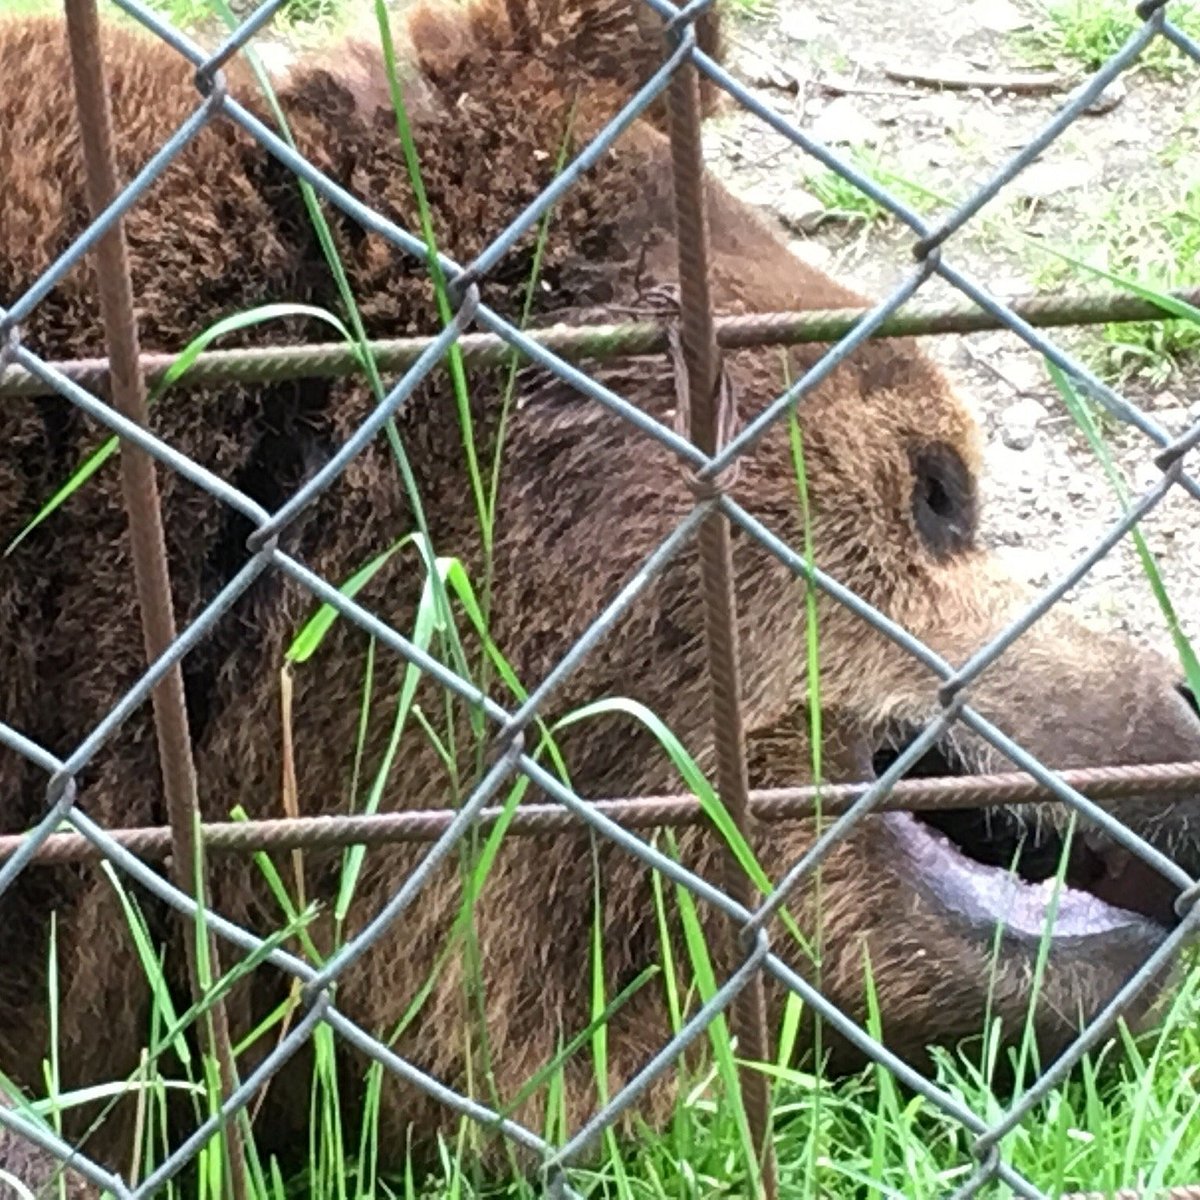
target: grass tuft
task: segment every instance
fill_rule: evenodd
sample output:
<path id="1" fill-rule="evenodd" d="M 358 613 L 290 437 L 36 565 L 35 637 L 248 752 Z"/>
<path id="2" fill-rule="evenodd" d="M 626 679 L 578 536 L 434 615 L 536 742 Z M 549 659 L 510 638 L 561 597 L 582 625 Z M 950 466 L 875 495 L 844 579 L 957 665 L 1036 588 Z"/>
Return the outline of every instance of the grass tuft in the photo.
<path id="1" fill-rule="evenodd" d="M 1016 34 L 1015 45 L 1028 57 L 1038 62 L 1079 66 L 1089 71 L 1098 70 L 1116 53 L 1142 24 L 1133 4 L 1123 0 L 1042 0 L 1033 28 Z M 1157 38 L 1148 46 L 1133 69 L 1158 77 L 1173 78 L 1180 74 L 1189 60 L 1165 39 Z M 1200 31 L 1200 11 L 1192 4 L 1177 0 L 1168 5 L 1167 17 L 1192 37 Z"/>

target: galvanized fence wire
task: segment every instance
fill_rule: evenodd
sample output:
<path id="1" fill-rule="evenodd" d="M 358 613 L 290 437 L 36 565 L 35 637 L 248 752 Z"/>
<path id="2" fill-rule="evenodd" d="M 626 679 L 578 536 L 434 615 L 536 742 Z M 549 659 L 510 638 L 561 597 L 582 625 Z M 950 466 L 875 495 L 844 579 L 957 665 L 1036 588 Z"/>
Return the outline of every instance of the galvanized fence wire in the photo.
<path id="1" fill-rule="evenodd" d="M 406 255 L 425 260 L 426 244 L 328 179 L 230 95 L 220 68 L 267 24 L 284 0 L 263 3 L 210 55 L 137 0 L 113 2 L 193 63 L 200 98 L 194 111 L 26 293 L 0 311 L 0 374 L 11 365 L 37 388 L 56 392 L 140 451 L 250 520 L 249 559 L 196 619 L 154 655 L 147 671 L 64 759 L 0 722 L 0 743 L 47 775 L 45 815 L 18 843 L 6 844 L 0 871 L 0 898 L 29 864 L 66 840 L 100 857 L 190 921 L 200 916 L 217 940 L 300 981 L 304 1010 L 299 1021 L 249 1076 L 228 1078 L 222 1105 L 139 1184 L 118 1178 L 23 1113 L 0 1105 L 0 1123 L 121 1199 L 152 1196 L 235 1118 L 322 1023 L 387 1070 L 458 1113 L 497 1130 L 539 1158 L 549 1195 L 570 1196 L 569 1167 L 717 1018 L 773 976 L 855 1046 L 972 1133 L 976 1163 L 955 1196 L 972 1197 L 997 1180 L 1030 1199 L 1044 1194 L 1003 1159 L 1000 1143 L 1100 1040 L 1200 924 L 1196 880 L 1090 800 L 1062 773 L 1051 771 L 970 706 L 969 686 L 1177 486 L 1200 499 L 1200 485 L 1184 470 L 1184 456 L 1200 439 L 1200 424 L 1173 441 L 1152 418 L 1046 339 L 1030 322 L 947 261 L 954 237 L 1156 40 L 1166 39 L 1199 64 L 1200 47 L 1167 19 L 1168 0 L 1147 0 L 1138 7 L 1139 27 L 1101 69 L 1074 90 L 1040 133 L 935 226 L 751 93 L 697 47 L 693 25 L 713 0 L 695 0 L 680 9 L 665 0 L 643 0 L 665 20 L 662 65 L 542 194 L 467 265 L 440 258 L 457 307 L 451 323 L 413 355 L 400 379 L 329 462 L 273 514 L 22 345 L 20 327 L 63 276 L 98 247 L 201 129 L 217 119 L 231 120 L 328 202 Z M 425 830 L 430 849 L 377 914 L 320 969 L 240 927 L 155 870 L 132 848 L 150 846 L 92 821 L 76 789 L 76 776 L 224 616 L 242 593 L 266 570 L 281 573 L 477 710 L 493 726 L 498 756 L 466 801 Z M 898 319 L 908 303 L 934 276 L 945 280 L 992 321 L 1056 364 L 1105 409 L 1149 438 L 1161 475 L 1102 539 L 959 669 L 802 556 L 721 490 L 722 476 L 846 358 Z M 904 1062 L 837 1008 L 771 950 L 772 919 L 833 848 L 869 814 L 884 808 L 910 768 L 957 722 L 979 735 L 1047 794 L 1093 823 L 1180 889 L 1179 924 L 1063 1054 L 998 1120 L 990 1123 Z M 699 156 L 693 109 L 699 72 L 788 141 L 867 193 L 914 232 L 914 269 L 889 295 L 843 331 L 816 364 L 723 444 L 710 433 L 706 448 L 668 428 L 488 307 L 484 299 L 489 272 L 656 99 L 671 89 L 677 191 Z M 619 809 L 582 799 L 525 751 L 523 731 L 634 601 L 689 542 L 717 536 L 709 633 L 733 628 L 720 574 L 719 536 L 736 526 L 797 575 L 864 620 L 939 677 L 941 711 L 875 782 L 845 794 L 832 823 L 761 901 L 701 877 L 658 849 L 623 822 Z M 673 452 L 692 477 L 696 503 L 521 705 L 511 712 L 281 549 L 279 537 L 343 471 L 472 328 L 491 335 Z M 487 813 L 500 789 L 521 775 L 574 824 L 589 828 L 725 915 L 741 946 L 742 962 L 646 1065 L 560 1146 L 430 1076 L 337 1010 L 334 988 L 340 976 L 416 903 L 438 867 Z M 693 335 L 684 348 L 685 376 L 716 338 L 699 282 L 699 298 L 681 298 Z M 703 278 L 703 214 L 683 200 L 678 218 L 696 220 L 697 238 L 681 251 L 681 277 Z M 725 677 L 712 677 L 715 702 L 737 701 L 737 644 L 726 648 Z M 726 742 L 722 783 L 744 771 L 741 745 Z M 770 1162 L 764 1159 L 762 1189 L 773 1191 Z"/>

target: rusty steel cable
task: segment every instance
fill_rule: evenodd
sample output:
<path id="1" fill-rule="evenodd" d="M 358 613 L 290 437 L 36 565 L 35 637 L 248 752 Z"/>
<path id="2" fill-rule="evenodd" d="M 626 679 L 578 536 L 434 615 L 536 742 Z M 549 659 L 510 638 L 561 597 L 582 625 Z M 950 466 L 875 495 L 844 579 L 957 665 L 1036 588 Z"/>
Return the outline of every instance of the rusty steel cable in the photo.
<path id="1" fill-rule="evenodd" d="M 154 460 L 141 448 L 125 442 L 120 451 L 121 481 L 130 539 L 131 556 L 147 666 L 151 666 L 173 645 L 177 636 L 163 522 Z M 170 819 L 173 875 L 178 888 L 207 904 L 208 892 L 202 858 L 193 831 L 199 813 L 196 778 L 181 667 L 176 661 L 151 691 L 163 791 Z M 99 17 L 95 0 L 66 0 L 65 10 L 88 201 L 93 220 L 99 221 L 118 194 L 110 96 L 102 56 Z M 139 369 L 139 347 L 135 304 L 123 224 L 118 214 L 94 247 L 94 265 L 106 343 L 111 365 L 111 390 L 114 407 L 130 420 L 145 428 L 148 416 L 145 385 Z M 224 1002 L 219 997 L 211 1009 L 210 1048 L 218 1067 L 223 1101 L 237 1089 L 237 1071 Z M 245 1200 L 248 1194 L 241 1134 L 234 1121 L 227 1128 L 229 1179 L 234 1200 Z M 185 937 L 186 956 L 194 1001 L 202 1006 L 206 991 L 195 938 Z M 220 977 L 218 947 L 208 934 L 207 959 L 213 980 Z"/>
<path id="2" fill-rule="evenodd" d="M 274 345 L 202 351 L 186 371 L 186 383 L 263 382 L 348 376 L 362 370 L 359 351 L 340 341 L 291 345 Z M 780 345 L 829 344 L 842 338 L 871 311 L 868 307 L 717 316 L 714 321 L 716 342 L 722 351 Z M 557 324 L 529 331 L 530 339 L 568 362 L 577 363 L 662 354 L 669 349 L 670 325 L 649 318 L 610 323 Z M 1170 320 L 1173 316 L 1159 304 L 1112 289 L 1017 297 L 1006 306 L 1034 328 L 1076 327 L 1095 324 Z M 943 335 L 1005 330 L 1008 326 L 994 314 L 964 299 L 932 302 L 918 296 L 880 324 L 873 338 Z M 399 371 L 410 367 L 437 340 L 431 336 L 372 340 L 368 345 L 380 371 Z M 514 354 L 510 343 L 495 333 L 468 333 L 458 343 L 467 366 L 506 365 Z M 47 360 L 60 375 L 91 390 L 107 387 L 108 363 L 105 358 Z M 54 388 L 21 366 L 0 363 L 0 397 L 51 395 Z M 179 355 L 145 351 L 140 358 L 143 378 L 150 387 L 160 384 Z M 1200 287 L 1165 293 L 1174 300 L 1200 308 Z"/>
<path id="3" fill-rule="evenodd" d="M 435 841 L 455 817 L 456 809 L 383 811 L 374 814 L 266 819 L 206 823 L 197 827 L 205 852 L 231 855 L 363 845 L 368 847 Z M 879 802 L 878 811 L 928 811 L 1021 804 L 1055 799 L 1052 791 L 1021 771 L 1003 774 L 902 780 Z M 1159 797 L 1190 796 L 1200 787 L 1200 761 L 1195 762 L 1075 769 L 1057 773 L 1063 782 L 1096 800 L 1115 799 L 1134 794 Z M 845 812 L 871 786 L 864 782 L 749 790 L 749 811 L 758 822 L 806 821 L 816 816 L 835 817 Z M 596 809 L 628 829 L 679 828 L 702 824 L 706 818 L 698 800 L 688 793 L 590 800 Z M 525 802 L 512 813 L 505 836 L 549 836 L 582 828 L 578 817 L 559 804 Z M 45 840 L 29 861 L 43 865 L 96 861 L 103 857 L 100 848 L 78 833 L 55 833 Z M 114 842 L 147 861 L 162 861 L 172 854 L 172 835 L 169 827 L 111 829 Z M 25 835 L 0 835 L 0 866 L 13 856 L 24 842 Z M 480 810 L 479 829 L 488 830 L 504 817 L 505 808 L 493 806 Z"/>
<path id="4" fill-rule="evenodd" d="M 708 273 L 708 238 L 698 70 L 688 61 L 675 71 L 669 89 L 669 124 L 679 276 L 680 326 L 676 374 L 680 391 L 678 411 L 686 411 L 691 441 L 707 455 L 715 455 L 723 443 L 732 399 L 722 369 L 715 333 Z M 739 655 L 730 526 L 726 515 L 715 508 L 702 520 L 698 538 L 717 786 L 736 828 L 745 836 L 753 819 L 748 804 L 748 765 L 742 712 Z M 772 1134 L 771 1090 L 767 1075 L 743 1066 L 738 1075 L 762 1196 L 774 1200 L 778 1190 Z M 770 1060 L 765 991 L 762 973 L 756 970 L 731 1008 L 731 1023 L 743 1057 L 753 1063 Z M 748 910 L 757 903 L 753 885 L 730 849 L 725 850 L 724 890 Z M 698 500 L 717 498 L 723 487 L 718 477 L 691 481 Z M 681 36 L 695 39 L 695 21 L 681 27 Z M 750 946 L 735 939 L 734 953 L 749 953 Z"/>

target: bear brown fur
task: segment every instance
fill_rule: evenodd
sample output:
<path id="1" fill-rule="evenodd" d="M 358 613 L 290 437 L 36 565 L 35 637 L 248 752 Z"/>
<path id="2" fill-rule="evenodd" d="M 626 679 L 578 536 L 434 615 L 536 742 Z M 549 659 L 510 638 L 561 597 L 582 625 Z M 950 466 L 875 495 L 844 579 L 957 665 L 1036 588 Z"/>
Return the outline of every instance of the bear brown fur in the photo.
<path id="1" fill-rule="evenodd" d="M 489 574 L 468 476 L 456 398 L 445 370 L 429 376 L 396 421 L 438 553 L 459 557 L 490 606 L 490 634 L 526 687 L 536 686 L 694 502 L 674 455 L 548 373 L 523 365 L 506 405 L 509 367 L 468 367 L 470 414 L 485 474 L 503 428 L 503 458 Z M 912 340 L 871 341 L 835 369 L 799 407 L 816 563 L 954 663 L 963 662 L 1030 599 L 976 541 L 979 440 L 970 415 Z M 470 9 L 418 8 L 401 38 L 404 88 L 439 249 L 468 262 L 551 181 L 563 146 L 582 147 L 667 52 L 660 29 L 627 0 L 480 1 Z M 622 848 L 585 834 L 506 839 L 473 911 L 485 993 L 470 993 L 467 956 L 453 954 L 393 1050 L 449 1086 L 500 1104 L 590 1020 L 593 923 L 598 894 L 607 996 L 663 961 L 650 871 Z M 870 816 L 824 860 L 819 891 L 800 885 L 789 908 L 805 932 L 822 931 L 820 986 L 847 1014 L 863 1020 L 868 962 L 889 1047 L 918 1063 L 927 1045 L 979 1034 L 986 1012 L 1021 1032 L 1037 946 L 1007 935 L 992 968 L 992 938 L 946 909 L 905 863 L 886 820 Z M 229 120 L 212 121 L 125 220 L 143 349 L 174 352 L 219 317 L 273 300 L 342 309 L 293 176 Z M 0 718 L 54 753 L 68 755 L 145 669 L 117 471 L 108 466 L 5 560 L 0 575 Z M 114 888 L 95 865 L 28 869 L 0 901 L 0 1070 L 36 1090 L 48 1044 L 45 961 L 55 909 L 63 1089 L 129 1076 L 146 1041 L 151 998 Z M 542 248 L 531 231 L 481 283 L 484 300 L 511 319 L 572 322 L 661 313 L 676 279 L 670 159 L 659 105 L 555 205 Z M 1200 758 L 1200 731 L 1165 658 L 1052 611 L 971 686 L 970 703 L 1054 767 Z M 182 664 L 204 819 L 283 816 L 280 677 L 285 651 L 316 602 L 276 572 L 248 589 Z M 87 214 L 64 28 L 54 19 L 0 22 L 0 304 L 12 304 L 86 225 Z M 358 379 L 174 387 L 151 412 L 158 435 L 271 510 L 281 505 L 372 411 L 371 388 Z M 550 699 L 548 719 L 604 696 L 630 696 L 660 716 L 707 769 L 713 755 L 695 544 L 682 551 Z M 365 684 L 366 635 L 341 619 L 311 662 L 295 669 L 291 726 L 300 810 L 309 815 L 359 809 L 388 745 L 404 664 L 380 645 Z M 810 779 L 805 593 L 793 572 L 744 534 L 733 537 L 752 785 Z M 356 47 L 297 65 L 278 91 L 298 146 L 318 168 L 407 230 L 421 225 L 383 75 L 372 52 Z M 859 778 L 875 752 L 938 712 L 934 674 L 824 596 L 817 613 L 827 775 Z M 335 583 L 415 527 L 388 439 L 380 437 L 282 538 L 284 550 Z M 712 292 L 718 312 L 857 306 L 862 298 L 798 260 L 753 212 L 708 178 Z M 463 900 L 462 869 L 455 855 L 338 988 L 337 1006 L 371 1033 L 390 1033 L 436 964 Z M 64 399 L 7 399 L 0 414 L 0 535 L 8 542 L 100 439 L 101 431 Z M 104 35 L 121 177 L 128 179 L 197 106 L 190 65 L 155 40 L 114 27 Z M 186 628 L 248 557 L 249 523 L 168 470 L 159 471 L 178 623 Z M 326 205 L 334 240 L 370 335 L 428 334 L 440 323 L 426 268 Z M 1134 932 L 1054 948 L 1038 1008 L 1037 1029 L 1050 1053 L 1123 982 L 1163 932 L 1139 925 Z M 384 808 L 447 808 L 467 796 L 481 766 L 469 719 L 426 680 L 416 700 L 451 752 L 453 772 L 411 718 L 383 795 Z M 633 720 L 609 714 L 558 734 L 574 788 L 587 798 L 675 790 L 679 779 L 653 736 Z M 164 823 L 151 709 L 143 704 L 78 777 L 80 808 L 107 827 Z M 777 424 L 740 466 L 730 492 L 770 529 L 798 549 L 805 537 L 787 421 Z M 21 331 L 23 345 L 50 360 L 104 354 L 91 268 L 77 268 L 43 300 Z M 429 1152 L 455 1118 L 435 1100 L 389 1076 L 380 1114 L 385 1169 Z M 669 1037 L 662 980 L 651 980 L 614 1016 L 608 1033 L 611 1093 Z M 307 1147 L 311 1061 L 301 1054 L 273 1081 L 254 1125 L 260 1147 L 293 1160 Z M 823 353 L 812 347 L 732 352 L 724 362 L 745 422 Z M 217 855 L 210 864 L 214 908 L 262 936 L 286 919 L 254 862 Z M 590 373 L 668 425 L 677 421 L 672 365 L 665 357 L 610 361 Z M 357 598 L 402 634 L 411 630 L 425 575 L 411 546 L 395 556 Z M 370 850 L 345 935 L 369 921 L 423 857 L 425 846 Z M 45 774 L 7 750 L 0 753 L 0 830 L 20 833 L 45 811 Z M 1134 799 L 1113 810 L 1194 871 L 1199 861 L 1183 810 Z M 304 852 L 303 893 L 322 906 L 309 935 L 328 953 L 342 851 Z M 814 840 L 811 821 L 757 826 L 754 846 L 769 877 L 778 880 Z M 261 967 L 228 997 L 237 1036 L 278 1006 L 288 982 Z M 574 1130 L 598 1104 L 593 1064 L 585 1049 L 564 1068 L 567 1127 Z M 82 1148 L 124 1169 L 133 1104 L 124 1101 Z M 679 854 L 694 871 L 719 883 L 724 858 L 718 837 L 699 828 L 679 834 Z M 147 901 L 144 909 L 182 999 L 187 978 L 177 922 Z M 224 344 L 328 339 L 328 327 L 300 319 L 231 337 Z M 1000 755 L 961 730 L 946 741 L 963 770 L 1004 769 Z M 720 971 L 729 971 L 727 918 L 698 905 Z M 671 1072 L 638 1105 L 652 1123 L 672 1111 Z M 359 1112 L 363 1062 L 344 1054 L 346 1112 Z M 809 977 L 814 967 L 774 922 L 775 949 Z M 541 1131 L 548 1094 L 542 1087 L 514 1115 Z M 247 73 L 229 68 L 232 93 L 266 114 Z M 371 698 L 355 797 L 350 798 L 364 695 Z M 486 653 L 463 622 L 464 653 L 478 676 Z M 687 960 L 669 901 L 676 963 Z M 710 17 L 700 40 L 715 52 L 719 33 Z M 515 703 L 491 671 L 491 694 Z M 836 1066 L 856 1059 L 835 1042 Z"/>

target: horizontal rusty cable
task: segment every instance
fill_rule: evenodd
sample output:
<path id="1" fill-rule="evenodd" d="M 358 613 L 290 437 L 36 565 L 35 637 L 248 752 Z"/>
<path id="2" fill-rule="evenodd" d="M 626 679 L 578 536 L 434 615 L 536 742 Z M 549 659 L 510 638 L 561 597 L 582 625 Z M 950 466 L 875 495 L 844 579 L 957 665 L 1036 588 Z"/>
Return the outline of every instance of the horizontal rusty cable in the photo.
<path id="1" fill-rule="evenodd" d="M 354 815 L 333 815 L 201 824 L 200 833 L 206 852 L 240 854 L 268 851 L 430 842 L 440 836 L 455 816 L 453 808 Z M 1053 800 L 1053 793 L 1022 771 L 1004 774 L 902 780 L 880 801 L 879 810 L 930 811 Z M 1200 787 L 1200 760 L 1183 763 L 1077 769 L 1057 773 L 1065 783 L 1095 800 L 1114 799 L 1132 794 L 1157 796 L 1188 795 Z M 858 783 L 752 790 L 749 795 L 750 812 L 760 821 L 809 820 L 820 810 L 822 817 L 839 816 L 871 785 Z M 592 801 L 600 812 L 628 828 L 681 827 L 701 824 L 706 818 L 694 795 L 675 794 Z M 584 828 L 571 812 L 554 803 L 529 803 L 518 806 L 507 832 L 513 835 L 553 835 Z M 50 836 L 30 861 L 44 865 L 96 861 L 103 853 L 81 834 L 59 833 Z M 121 847 L 148 860 L 165 860 L 172 850 L 169 827 L 142 827 L 109 831 Z M 0 865 L 13 855 L 24 840 L 22 835 L 0 835 Z M 482 809 L 478 826 L 491 829 L 505 811 L 501 806 Z"/>
<path id="2" fill-rule="evenodd" d="M 186 373 L 187 384 L 222 382 L 273 382 L 303 378 L 331 378 L 354 374 L 361 369 L 356 351 L 344 342 L 206 351 L 198 355 Z M 724 349 L 834 342 L 843 338 L 869 311 L 865 307 L 721 316 L 714 321 L 718 345 Z M 529 331 L 529 336 L 544 348 L 573 363 L 662 353 L 668 348 L 669 324 L 653 320 L 633 320 L 614 324 L 556 325 Z M 1008 301 L 1010 309 L 1034 327 L 1058 327 L 1172 319 L 1162 307 L 1136 296 L 1112 290 L 1060 294 L 1053 298 L 1030 296 Z M 1007 329 L 998 318 L 966 301 L 938 303 L 911 303 L 884 322 L 873 337 L 922 336 Z M 380 371 L 396 371 L 410 366 L 435 340 L 426 336 L 372 341 L 370 345 Z M 514 351 L 498 334 L 465 334 L 459 342 L 468 364 L 481 366 L 505 364 Z M 94 391 L 106 385 L 109 364 L 102 358 L 52 361 L 51 365 L 70 381 Z M 53 394 L 53 389 L 21 367 L 10 364 L 0 375 L 0 396 L 37 396 Z M 148 387 L 158 385 L 179 355 L 148 352 L 140 360 Z M 1200 307 L 1200 288 L 1168 293 L 1174 299 Z"/>

